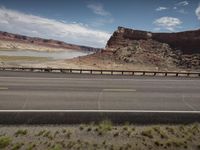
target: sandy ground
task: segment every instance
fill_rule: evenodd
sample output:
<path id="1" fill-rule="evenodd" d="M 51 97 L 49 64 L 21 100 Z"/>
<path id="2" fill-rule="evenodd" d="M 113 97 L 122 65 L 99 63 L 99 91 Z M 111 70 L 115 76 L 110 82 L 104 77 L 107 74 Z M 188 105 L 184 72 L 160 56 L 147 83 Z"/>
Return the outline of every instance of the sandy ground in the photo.
<path id="1" fill-rule="evenodd" d="M 183 69 L 172 66 L 171 68 L 158 67 L 154 65 L 150 64 L 136 64 L 120 62 L 113 59 L 112 55 L 106 54 L 96 53 L 98 54 L 92 54 L 87 56 L 83 56 L 71 59 L 63 60 L 50 60 L 38 57 L 39 58 L 27 57 L 15 57 L 13 58 L 9 57 L 7 58 L 0 56 L 0 66 L 5 66 L 3 67 L 9 66 L 16 67 L 20 66 L 25 67 L 38 67 L 47 68 L 45 67 L 52 68 L 56 68 L 77 69 L 89 69 L 110 70 L 134 70 L 141 71 L 139 70 L 152 71 L 200 71 L 200 70 Z"/>
<path id="2" fill-rule="evenodd" d="M 117 70 L 147 70 L 160 71 L 175 70 L 177 71 L 179 69 L 175 68 L 160 68 L 156 66 L 154 66 L 150 64 L 147 66 L 148 65 L 125 63 L 117 62 L 108 56 L 104 57 L 103 56 L 101 57 L 93 55 L 88 55 L 90 56 L 85 56 L 72 59 L 64 60 L 53 60 L 47 61 L 49 60 L 43 61 L 37 61 L 37 59 L 34 61 L 28 61 L 28 59 L 21 60 L 19 59 L 14 60 L 13 58 L 12 60 L 10 59 L 1 61 L 1 56 L 0 59 L 0 66 L 14 66 L 33 67 L 47 67 L 54 68 L 81 69 L 90 69 Z"/>
<path id="3" fill-rule="evenodd" d="M 108 121 L 104 121 L 97 125 L 93 124 L 81 125 L 52 125 L 30 126 L 26 125 L 18 126 L 0 126 L 0 149 L 9 150 L 16 150 L 20 149 L 31 150 L 37 149 L 36 150 L 46 149 L 51 150 L 61 150 L 68 149 L 79 150 L 98 149 L 105 150 L 103 149 L 114 150 L 140 150 L 144 149 L 153 150 L 155 149 L 160 150 L 168 149 L 169 150 L 200 150 L 200 124 L 182 125 L 151 125 L 147 126 L 131 125 L 128 124 L 124 125 L 113 125 Z"/>

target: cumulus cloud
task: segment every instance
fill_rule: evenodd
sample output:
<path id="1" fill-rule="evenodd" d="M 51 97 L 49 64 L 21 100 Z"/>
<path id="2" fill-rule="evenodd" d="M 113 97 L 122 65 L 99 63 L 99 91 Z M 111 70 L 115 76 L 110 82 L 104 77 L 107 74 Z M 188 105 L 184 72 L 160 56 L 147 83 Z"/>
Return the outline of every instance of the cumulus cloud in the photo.
<path id="1" fill-rule="evenodd" d="M 111 15 L 110 12 L 106 11 L 103 6 L 102 4 L 98 3 L 90 3 L 92 4 L 88 4 L 87 7 L 93 11 L 93 13 L 94 13 L 101 16 L 107 16 Z"/>
<path id="2" fill-rule="evenodd" d="M 199 21 L 200 19 L 200 5 L 199 5 L 196 10 L 195 12 L 197 17 L 198 17 Z"/>
<path id="3" fill-rule="evenodd" d="M 182 1 L 178 3 L 175 5 L 181 6 L 185 6 L 189 5 L 189 2 L 187 1 Z"/>
<path id="4" fill-rule="evenodd" d="M 161 11 L 169 9 L 166 7 L 159 7 L 155 9 L 157 10 L 155 11 Z"/>
<path id="5" fill-rule="evenodd" d="M 62 21 L 59 21 L 29 14 L 27 14 L 13 10 L 8 9 L 1 6 L 0 11 L 0 30 L 14 33 L 27 35 L 30 36 L 34 36 L 44 38 L 48 38 L 60 40 L 70 43 L 92 46 L 97 47 L 104 47 L 106 43 L 110 36 L 110 34 L 106 32 L 92 29 L 85 25 L 78 23 L 66 23 Z"/>
<path id="6" fill-rule="evenodd" d="M 156 26 L 170 31 L 174 31 L 177 27 L 181 27 L 179 26 L 183 23 L 182 22 L 180 19 L 171 17 L 162 17 L 160 18 L 155 20 L 154 23 Z"/>

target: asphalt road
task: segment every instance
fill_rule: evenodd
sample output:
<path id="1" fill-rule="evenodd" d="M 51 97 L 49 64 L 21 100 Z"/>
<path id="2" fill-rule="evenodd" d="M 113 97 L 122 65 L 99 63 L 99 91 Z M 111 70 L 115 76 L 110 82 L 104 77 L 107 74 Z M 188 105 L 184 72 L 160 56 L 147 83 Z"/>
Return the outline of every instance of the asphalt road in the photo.
<path id="1" fill-rule="evenodd" d="M 20 72 L 0 71 L 0 110 L 116 110 L 157 111 L 200 111 L 200 80 L 196 78 L 156 77 L 145 77 L 123 76 L 99 75 L 86 75 L 72 74 L 50 73 L 40 73 Z"/>

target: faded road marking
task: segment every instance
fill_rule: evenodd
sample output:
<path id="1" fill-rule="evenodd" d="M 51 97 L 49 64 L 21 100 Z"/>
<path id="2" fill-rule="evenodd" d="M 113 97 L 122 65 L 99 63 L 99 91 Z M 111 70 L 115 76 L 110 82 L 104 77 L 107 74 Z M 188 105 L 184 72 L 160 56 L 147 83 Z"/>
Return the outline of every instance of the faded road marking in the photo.
<path id="1" fill-rule="evenodd" d="M 104 92 L 136 92 L 136 89 L 103 89 Z"/>
<path id="2" fill-rule="evenodd" d="M 0 90 L 8 90 L 8 88 L 6 87 L 0 87 Z"/>
<path id="3" fill-rule="evenodd" d="M 193 111 L 195 111 L 195 108 L 191 105 L 185 101 L 185 97 L 186 96 L 182 95 L 182 102 L 189 108 Z"/>

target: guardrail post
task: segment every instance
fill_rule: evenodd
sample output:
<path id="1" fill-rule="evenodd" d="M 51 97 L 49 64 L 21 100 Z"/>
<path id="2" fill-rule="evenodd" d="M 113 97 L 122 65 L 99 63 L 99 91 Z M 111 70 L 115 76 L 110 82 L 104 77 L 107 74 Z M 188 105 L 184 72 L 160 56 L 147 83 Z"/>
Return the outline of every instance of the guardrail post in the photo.
<path id="1" fill-rule="evenodd" d="M 200 78 L 200 73 L 198 75 Z"/>
<path id="2" fill-rule="evenodd" d="M 176 73 L 177 78 L 178 76 L 178 74 L 180 73 Z"/>
<path id="3" fill-rule="evenodd" d="M 166 72 L 165 75 L 166 76 L 169 74 Z"/>
<path id="4" fill-rule="evenodd" d="M 135 72 L 133 70 L 132 74 L 134 77 Z"/>
<path id="5" fill-rule="evenodd" d="M 145 72 L 144 71 L 142 75 L 145 76 Z"/>
<path id="6" fill-rule="evenodd" d="M 101 71 L 100 71 L 102 75 L 103 73 L 102 69 Z"/>
<path id="7" fill-rule="evenodd" d="M 80 71 L 80 74 L 82 74 L 82 68 Z"/>
<path id="8" fill-rule="evenodd" d="M 124 75 L 124 71 L 122 71 L 122 75 Z"/>
<path id="9" fill-rule="evenodd" d="M 113 71 L 111 71 L 111 75 L 113 75 Z"/>
<path id="10" fill-rule="evenodd" d="M 70 69 L 69 72 L 72 73 L 72 69 Z"/>
<path id="11" fill-rule="evenodd" d="M 92 70 L 90 70 L 90 74 L 92 74 Z"/>
<path id="12" fill-rule="evenodd" d="M 156 72 L 155 71 L 153 75 L 156 76 Z"/>

